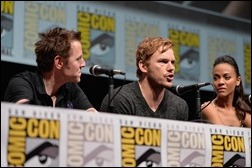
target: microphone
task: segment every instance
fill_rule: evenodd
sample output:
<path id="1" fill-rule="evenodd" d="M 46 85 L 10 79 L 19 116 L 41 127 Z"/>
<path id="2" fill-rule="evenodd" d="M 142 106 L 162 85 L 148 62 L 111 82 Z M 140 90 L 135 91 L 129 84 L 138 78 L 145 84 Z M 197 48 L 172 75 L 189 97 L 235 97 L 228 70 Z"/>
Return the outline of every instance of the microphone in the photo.
<path id="1" fill-rule="evenodd" d="M 90 67 L 89 71 L 92 75 L 96 76 L 98 75 L 105 74 L 109 76 L 114 76 L 112 75 L 118 74 L 125 75 L 125 72 L 124 72 L 120 70 L 115 70 L 111 69 L 103 68 L 98 65 L 93 65 L 95 66 Z"/>
<path id="2" fill-rule="evenodd" d="M 191 85 L 186 86 L 182 86 L 178 85 L 177 86 L 172 88 L 172 90 L 174 90 L 178 95 L 182 95 L 187 92 L 194 90 L 196 90 L 200 88 L 211 84 L 212 83 L 206 82 L 202 83 L 199 83 Z"/>

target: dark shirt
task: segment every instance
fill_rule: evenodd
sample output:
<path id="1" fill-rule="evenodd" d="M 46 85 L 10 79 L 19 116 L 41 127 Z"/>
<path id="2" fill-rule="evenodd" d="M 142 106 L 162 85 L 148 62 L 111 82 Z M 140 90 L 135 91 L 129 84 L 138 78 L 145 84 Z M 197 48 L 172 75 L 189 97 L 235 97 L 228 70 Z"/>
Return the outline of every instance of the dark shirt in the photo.
<path id="1" fill-rule="evenodd" d="M 12 77 L 7 87 L 5 95 L 4 101 L 11 102 L 16 102 L 21 99 L 27 99 L 29 100 L 28 104 L 47 106 L 53 106 L 53 103 L 51 97 L 46 93 L 45 88 L 42 77 L 41 76 L 38 72 L 39 71 L 34 72 L 30 72 L 26 71 L 18 74 Z M 57 99 L 56 100 L 55 107 L 71 108 L 76 109 L 83 109 L 85 110 L 89 108 L 93 107 L 87 98 L 87 97 L 81 88 L 75 83 L 67 83 L 62 86 L 59 89 L 56 95 Z"/>
<path id="2" fill-rule="evenodd" d="M 108 95 L 105 96 L 102 102 L 100 110 L 102 112 L 107 112 L 120 114 L 124 114 L 140 116 L 159 118 L 168 119 L 180 120 L 187 121 L 188 119 L 189 113 L 189 109 L 187 104 L 185 100 L 174 94 L 168 90 L 166 90 L 164 97 L 156 111 L 154 113 L 147 103 L 142 95 L 140 88 L 137 81 L 130 83 L 123 86 L 122 88 L 118 93 L 113 100 L 111 104 L 113 106 L 109 107 Z M 113 95 L 117 92 L 120 87 L 119 87 L 114 90 Z"/>

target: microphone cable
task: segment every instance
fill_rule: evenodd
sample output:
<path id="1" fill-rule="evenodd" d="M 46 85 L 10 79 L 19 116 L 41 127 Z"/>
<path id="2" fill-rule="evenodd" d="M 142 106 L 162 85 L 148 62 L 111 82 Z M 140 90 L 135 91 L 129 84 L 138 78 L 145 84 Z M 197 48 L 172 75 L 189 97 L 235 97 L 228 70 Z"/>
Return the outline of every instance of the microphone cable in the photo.
<path id="1" fill-rule="evenodd" d="M 198 114 L 204 109 L 213 101 L 216 96 L 216 95 L 215 91 L 214 93 L 211 100 L 202 108 L 198 111 Z M 213 84 L 211 82 L 210 85 L 214 88 Z"/>

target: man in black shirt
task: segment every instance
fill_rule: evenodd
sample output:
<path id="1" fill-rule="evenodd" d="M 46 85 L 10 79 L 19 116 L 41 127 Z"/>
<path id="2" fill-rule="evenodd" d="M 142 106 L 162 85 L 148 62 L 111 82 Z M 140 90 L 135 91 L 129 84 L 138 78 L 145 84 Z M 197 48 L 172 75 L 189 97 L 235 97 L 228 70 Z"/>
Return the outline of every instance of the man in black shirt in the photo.
<path id="1" fill-rule="evenodd" d="M 81 33 L 76 31 L 71 31 L 64 28 L 57 27 L 47 31 L 47 32 L 39 34 L 40 40 L 35 45 L 36 60 L 38 68 L 36 72 L 23 72 L 14 76 L 9 82 L 5 95 L 5 101 L 20 104 L 24 103 L 38 105 L 56 107 L 60 107 L 78 109 L 83 109 L 89 111 L 97 111 L 92 105 L 83 91 L 77 84 L 81 78 L 81 68 L 86 66 L 82 53 L 81 38 Z"/>
<path id="2" fill-rule="evenodd" d="M 114 90 L 114 94 L 117 93 L 115 97 L 111 100 L 108 100 L 108 95 L 106 95 L 102 102 L 101 106 L 100 111 L 107 112 L 140 116 L 170 119 L 188 121 L 189 110 L 188 106 L 185 100 L 174 94 L 166 89 L 172 86 L 172 82 L 174 78 L 175 68 L 175 58 L 173 48 L 173 42 L 166 38 L 158 37 L 146 37 L 143 41 L 139 43 L 138 48 L 136 54 L 137 76 L 139 80 L 130 83 L 118 88 Z M 119 88 L 120 90 L 118 93 Z"/>

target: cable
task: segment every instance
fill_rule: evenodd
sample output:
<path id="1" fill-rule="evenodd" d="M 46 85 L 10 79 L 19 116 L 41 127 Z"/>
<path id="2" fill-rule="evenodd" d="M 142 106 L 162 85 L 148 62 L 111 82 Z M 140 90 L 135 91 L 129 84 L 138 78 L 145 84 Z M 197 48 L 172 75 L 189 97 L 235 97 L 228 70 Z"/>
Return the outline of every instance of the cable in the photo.
<path id="1" fill-rule="evenodd" d="M 209 101 L 207 105 L 206 105 L 197 112 L 199 113 L 209 105 L 214 99 L 216 95 L 214 91 L 214 93 L 212 99 Z M 214 88 L 213 84 L 211 82 L 211 86 Z"/>

